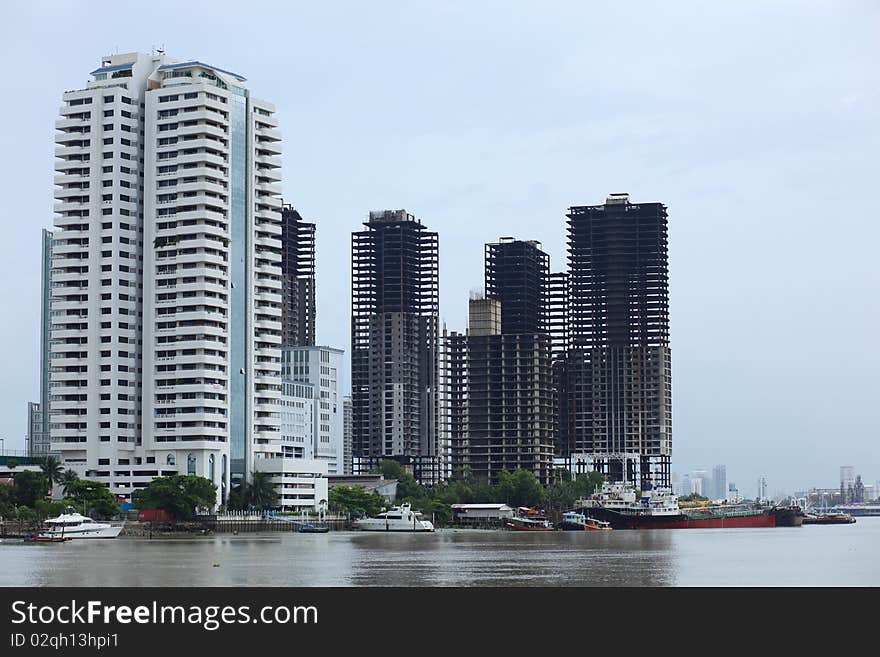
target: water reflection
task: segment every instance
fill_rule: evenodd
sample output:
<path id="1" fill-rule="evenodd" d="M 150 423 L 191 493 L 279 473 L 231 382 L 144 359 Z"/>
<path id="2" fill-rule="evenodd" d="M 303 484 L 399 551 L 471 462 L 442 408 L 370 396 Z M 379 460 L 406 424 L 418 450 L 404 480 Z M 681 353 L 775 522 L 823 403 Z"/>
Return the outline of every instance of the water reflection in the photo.
<path id="1" fill-rule="evenodd" d="M 880 519 L 866 519 L 852 526 L 754 530 L 676 530 L 536 533 L 469 530 L 442 530 L 432 534 L 398 534 L 343 532 L 316 534 L 223 535 L 181 539 L 119 539 L 104 541 L 72 541 L 64 544 L 28 545 L 7 541 L 0 545 L 0 586 L 117 586 L 395 586 L 418 587 L 461 586 L 665 586 L 688 585 L 879 585 L 880 573 L 872 558 L 880 535 Z"/>

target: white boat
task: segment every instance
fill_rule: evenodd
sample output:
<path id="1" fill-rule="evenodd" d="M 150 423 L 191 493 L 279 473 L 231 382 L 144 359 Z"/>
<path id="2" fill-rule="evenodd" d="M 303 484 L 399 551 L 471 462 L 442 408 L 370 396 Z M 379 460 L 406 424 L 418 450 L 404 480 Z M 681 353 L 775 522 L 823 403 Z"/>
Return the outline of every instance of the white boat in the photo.
<path id="1" fill-rule="evenodd" d="M 90 518 L 75 512 L 70 512 L 45 521 L 45 529 L 39 534 L 39 538 L 55 538 L 60 537 L 74 539 L 116 538 L 122 530 L 122 526 L 96 522 Z"/>
<path id="2" fill-rule="evenodd" d="M 380 514 L 376 517 L 359 519 L 355 523 L 355 528 L 366 531 L 427 532 L 434 532 L 434 525 L 429 521 L 421 519 L 421 513 L 412 511 L 410 503 L 405 503 L 399 506 L 395 506 L 390 510 Z"/>

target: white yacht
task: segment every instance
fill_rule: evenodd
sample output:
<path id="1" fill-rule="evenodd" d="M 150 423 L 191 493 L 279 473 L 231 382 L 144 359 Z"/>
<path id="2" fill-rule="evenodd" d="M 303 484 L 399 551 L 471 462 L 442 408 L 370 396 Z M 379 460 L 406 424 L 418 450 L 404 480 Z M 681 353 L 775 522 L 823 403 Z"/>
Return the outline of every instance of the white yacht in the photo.
<path id="1" fill-rule="evenodd" d="M 355 522 L 355 527 L 361 530 L 367 531 L 434 532 L 434 525 L 429 521 L 421 519 L 422 513 L 412 511 L 410 503 L 404 503 L 374 517 L 360 519 Z"/>
<path id="2" fill-rule="evenodd" d="M 70 512 L 45 521 L 45 529 L 39 534 L 39 538 L 56 538 L 60 537 L 74 539 L 116 538 L 122 530 L 122 526 L 95 522 L 90 518 L 75 512 Z"/>

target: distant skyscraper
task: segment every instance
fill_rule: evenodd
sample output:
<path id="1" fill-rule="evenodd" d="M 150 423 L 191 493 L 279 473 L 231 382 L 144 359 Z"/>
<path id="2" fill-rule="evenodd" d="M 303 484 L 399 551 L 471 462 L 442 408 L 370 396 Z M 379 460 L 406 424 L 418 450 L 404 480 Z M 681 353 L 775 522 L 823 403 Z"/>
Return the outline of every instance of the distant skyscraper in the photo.
<path id="1" fill-rule="evenodd" d="M 853 489 L 855 482 L 855 474 L 853 466 L 840 466 L 840 494 L 842 502 L 847 503 L 852 502 Z"/>
<path id="2" fill-rule="evenodd" d="M 728 489 L 728 485 L 725 465 L 720 464 L 714 466 L 712 476 L 713 492 L 711 496 L 714 499 L 722 500 L 727 497 Z"/>
<path id="3" fill-rule="evenodd" d="M 56 123 L 55 231 L 52 240 L 52 266 L 50 407 L 52 446 L 78 474 L 106 483 L 115 494 L 128 497 L 158 475 L 181 473 L 205 476 L 218 485 L 218 502 L 225 500 L 232 479 L 244 479 L 254 470 L 254 447 L 277 440 L 280 427 L 281 260 L 280 139 L 272 104 L 254 99 L 241 75 L 197 61 L 176 61 L 163 54 L 128 53 L 105 57 L 84 89 L 64 92 L 61 116 Z"/>
<path id="4" fill-rule="evenodd" d="M 438 334 L 439 291 L 438 276 L 438 236 L 405 210 L 371 211 L 365 230 L 352 234 L 352 443 L 355 474 L 368 472 L 382 459 L 395 459 L 412 468 L 417 479 L 423 482 L 439 481 L 446 473 L 445 448 L 441 444 L 438 422 L 439 409 Z"/>
<path id="5" fill-rule="evenodd" d="M 558 451 L 563 458 L 575 453 L 589 455 L 596 467 L 613 480 L 668 486 L 672 439 L 671 364 L 669 341 L 667 223 L 666 207 L 660 203 L 632 204 L 626 194 L 611 194 L 604 205 L 570 207 L 568 215 L 569 278 L 567 323 L 570 346 L 564 360 L 559 361 L 560 410 L 562 418 Z"/>
<path id="6" fill-rule="evenodd" d="M 763 475 L 758 478 L 757 487 L 757 500 L 766 500 L 768 493 L 767 481 L 766 476 Z"/>
<path id="7" fill-rule="evenodd" d="M 282 346 L 288 347 L 299 346 L 310 346 L 315 344 L 316 305 L 315 294 L 315 224 L 304 221 L 297 210 L 286 204 L 282 211 Z"/>
<path id="8" fill-rule="evenodd" d="M 28 402 L 28 413 L 26 441 L 29 455 L 37 457 L 46 456 L 49 450 L 43 451 L 49 444 L 41 440 L 43 433 L 43 425 L 44 415 L 41 404 L 37 402 Z"/>
<path id="9" fill-rule="evenodd" d="M 706 496 L 710 496 L 712 492 L 711 487 L 711 482 L 709 478 L 707 470 L 695 470 L 691 472 L 691 483 L 693 491 L 700 495 Z"/>

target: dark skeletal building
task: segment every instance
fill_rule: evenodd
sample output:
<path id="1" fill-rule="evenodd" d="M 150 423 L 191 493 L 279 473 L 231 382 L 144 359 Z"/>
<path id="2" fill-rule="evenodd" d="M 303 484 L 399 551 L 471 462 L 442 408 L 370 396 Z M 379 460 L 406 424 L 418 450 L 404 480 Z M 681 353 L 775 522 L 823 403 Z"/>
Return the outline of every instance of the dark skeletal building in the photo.
<path id="1" fill-rule="evenodd" d="M 297 210 L 289 205 L 284 205 L 282 211 L 282 347 L 315 346 L 316 303 L 315 298 L 315 224 L 304 221 Z"/>
<path id="2" fill-rule="evenodd" d="M 553 474 L 555 421 L 551 337 L 549 331 L 548 300 L 549 256 L 541 250 L 539 242 L 502 238 L 499 242 L 485 246 L 485 297 L 475 294 L 470 300 L 468 330 L 464 335 L 453 332 L 444 336 L 446 427 L 450 443 L 453 472 L 466 467 L 479 479 L 495 483 L 501 471 L 530 470 L 544 485 L 551 482 Z"/>
<path id="3" fill-rule="evenodd" d="M 548 296 L 549 256 L 541 250 L 539 242 L 517 240 L 505 236 L 499 242 L 486 244 L 484 266 L 486 298 L 500 301 L 502 311 L 500 332 L 504 334 L 529 333 L 548 333 Z"/>
<path id="4" fill-rule="evenodd" d="M 372 211 L 363 231 L 352 233 L 352 449 L 353 467 L 356 474 L 369 472 L 382 459 L 395 459 L 411 469 L 417 480 L 426 483 L 437 482 L 445 476 L 445 452 L 440 443 L 439 427 L 438 316 L 439 311 L 438 236 L 405 210 Z"/>
<path id="5" fill-rule="evenodd" d="M 556 363 L 561 422 L 556 454 L 566 459 L 571 470 L 598 469 L 611 479 L 643 484 L 670 486 L 671 428 L 671 360 L 669 344 L 667 208 L 659 203 L 631 203 L 627 194 L 611 194 L 604 205 L 570 207 L 568 214 L 568 247 L 569 255 L 567 324 L 568 348 Z"/>

